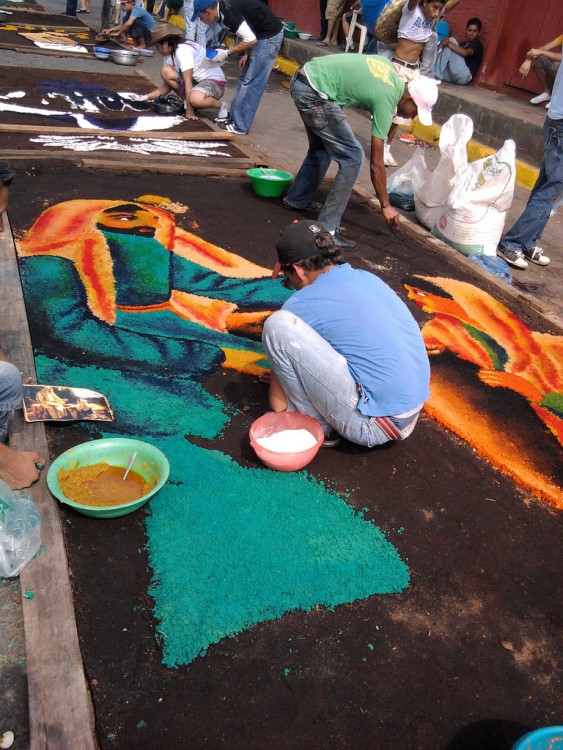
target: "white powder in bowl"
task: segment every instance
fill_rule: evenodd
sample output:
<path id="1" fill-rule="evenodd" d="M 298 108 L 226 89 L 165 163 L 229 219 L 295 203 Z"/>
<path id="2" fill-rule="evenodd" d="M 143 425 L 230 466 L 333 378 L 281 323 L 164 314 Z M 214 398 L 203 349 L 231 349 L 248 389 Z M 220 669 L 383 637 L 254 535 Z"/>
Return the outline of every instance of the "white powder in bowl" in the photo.
<path id="1" fill-rule="evenodd" d="M 317 441 L 315 437 L 306 429 L 287 429 L 268 436 L 256 438 L 256 442 L 261 446 L 273 452 L 280 453 L 296 453 L 308 450 L 316 445 Z"/>

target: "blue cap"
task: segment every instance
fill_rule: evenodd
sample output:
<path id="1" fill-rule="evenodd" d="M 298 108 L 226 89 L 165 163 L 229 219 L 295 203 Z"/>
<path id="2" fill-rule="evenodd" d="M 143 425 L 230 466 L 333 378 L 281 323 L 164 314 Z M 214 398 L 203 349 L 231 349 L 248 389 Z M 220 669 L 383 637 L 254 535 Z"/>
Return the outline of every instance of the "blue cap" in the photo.
<path id="1" fill-rule="evenodd" d="M 213 4 L 217 0 L 194 0 L 194 11 L 192 15 L 191 21 L 192 23 L 196 21 L 199 14 Z"/>

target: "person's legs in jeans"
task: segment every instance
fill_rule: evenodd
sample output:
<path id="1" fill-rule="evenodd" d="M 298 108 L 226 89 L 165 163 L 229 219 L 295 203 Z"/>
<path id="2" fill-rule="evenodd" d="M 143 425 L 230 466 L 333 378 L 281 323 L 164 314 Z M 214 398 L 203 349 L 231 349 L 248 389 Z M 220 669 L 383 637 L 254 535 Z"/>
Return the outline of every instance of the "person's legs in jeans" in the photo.
<path id="1" fill-rule="evenodd" d="M 322 140 L 330 159 L 338 164 L 339 168 L 318 218 L 319 223 L 332 232 L 339 230 L 341 219 L 349 201 L 352 190 L 360 172 L 365 156 L 362 146 L 356 138 L 340 106 L 334 102 L 328 101 L 323 104 L 323 109 L 327 117 L 327 126 L 316 132 Z"/>
<path id="2" fill-rule="evenodd" d="M 9 426 L 15 409 L 20 408 L 22 404 L 22 377 L 20 371 L 12 364 L 0 359 L 0 442 L 3 443 L 7 442 Z"/>
<path id="3" fill-rule="evenodd" d="M 70 16 L 77 16 L 77 0 L 67 0 L 65 14 L 63 15 Z"/>
<path id="4" fill-rule="evenodd" d="M 230 118 L 238 130 L 245 132 L 249 131 L 267 84 L 273 66 L 283 39 L 283 31 L 270 38 L 260 40 L 251 48 L 247 62 L 241 76 L 231 103 Z"/>
<path id="5" fill-rule="evenodd" d="M 428 41 L 424 45 L 420 61 L 420 73 L 425 76 L 432 77 L 434 76 L 434 70 L 438 49 L 438 34 L 434 31 L 433 31 Z"/>
<path id="6" fill-rule="evenodd" d="M 434 73 L 437 78 L 443 81 L 461 85 L 467 85 L 471 80 L 471 74 L 462 56 L 455 53 L 449 48 L 445 47 L 439 51 L 434 69 Z"/>
<path id="7" fill-rule="evenodd" d="M 326 435 L 333 429 L 352 442 L 369 447 L 387 442 L 391 439 L 372 418 L 362 415 L 356 408 L 359 398 L 358 387 L 351 374 L 345 358 L 333 349 L 329 343 L 299 318 L 288 311 L 280 310 L 271 315 L 265 322 L 262 337 L 264 347 L 273 370 L 288 400 L 288 411 L 295 411 L 312 417 L 320 423 Z"/>
<path id="8" fill-rule="evenodd" d="M 563 191 L 563 120 L 553 120 L 547 117 L 544 126 L 544 156 L 537 181 L 533 188 L 524 211 L 514 225 L 501 240 L 499 248 L 523 251 L 533 248 L 542 235 L 552 210 L 561 199 Z"/>
<path id="9" fill-rule="evenodd" d="M 317 220 L 333 233 L 339 228 L 342 215 L 348 203 L 352 189 L 360 171 L 365 156 L 362 148 L 352 131 L 340 106 L 334 102 L 323 99 L 308 84 L 294 78 L 291 84 L 290 91 L 305 126 L 309 142 L 309 151 L 285 199 L 294 206 L 304 207 L 312 200 L 321 183 L 332 160 L 338 163 L 339 169 Z"/>
<path id="10" fill-rule="evenodd" d="M 294 78 L 290 85 L 290 92 L 295 104 L 304 123 L 309 143 L 308 152 L 286 196 L 287 202 L 297 208 L 304 208 L 312 201 L 324 178 L 330 164 L 330 158 L 321 139 L 312 128 L 318 116 L 318 124 L 321 128 L 325 121 L 325 117 L 322 110 L 323 100 L 310 86 Z"/>

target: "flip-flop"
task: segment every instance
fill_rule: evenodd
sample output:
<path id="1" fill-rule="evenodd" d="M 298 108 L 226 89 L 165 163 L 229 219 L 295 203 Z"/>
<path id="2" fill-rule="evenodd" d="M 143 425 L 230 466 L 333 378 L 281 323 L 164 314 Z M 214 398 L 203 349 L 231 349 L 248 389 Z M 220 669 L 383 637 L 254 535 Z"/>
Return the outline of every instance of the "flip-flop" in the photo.
<path id="1" fill-rule="evenodd" d="M 323 41 L 316 43 L 316 46 L 322 46 L 326 47 L 330 46 L 329 44 Z"/>

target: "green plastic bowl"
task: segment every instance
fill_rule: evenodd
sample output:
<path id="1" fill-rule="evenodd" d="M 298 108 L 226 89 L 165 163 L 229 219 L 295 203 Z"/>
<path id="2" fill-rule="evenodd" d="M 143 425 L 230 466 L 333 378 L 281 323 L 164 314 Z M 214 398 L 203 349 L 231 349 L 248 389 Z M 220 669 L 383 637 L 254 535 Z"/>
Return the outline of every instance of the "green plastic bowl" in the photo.
<path id="1" fill-rule="evenodd" d="M 283 33 L 286 38 L 296 38 L 300 35 L 299 34 L 298 30 L 292 29 L 285 29 Z"/>
<path id="2" fill-rule="evenodd" d="M 169 475 L 169 464 L 165 455 L 157 448 L 142 441 L 126 438 L 107 438 L 83 443 L 68 450 L 57 458 L 50 467 L 47 476 L 47 483 L 51 492 L 59 501 L 72 507 L 78 512 L 88 516 L 99 518 L 113 518 L 123 516 L 133 512 L 145 505 L 152 496 L 162 488 Z M 102 462 L 125 469 L 132 455 L 136 450 L 137 454 L 132 469 L 149 482 L 156 482 L 150 492 L 135 501 L 109 507 L 98 507 L 80 504 L 71 500 L 62 492 L 58 479 L 58 474 L 61 469 L 74 469 Z"/>
<path id="3" fill-rule="evenodd" d="M 281 170 L 266 168 L 251 168 L 245 173 L 250 177 L 255 193 L 263 197 L 279 197 L 284 194 L 288 186 L 294 178 L 292 174 Z"/>

